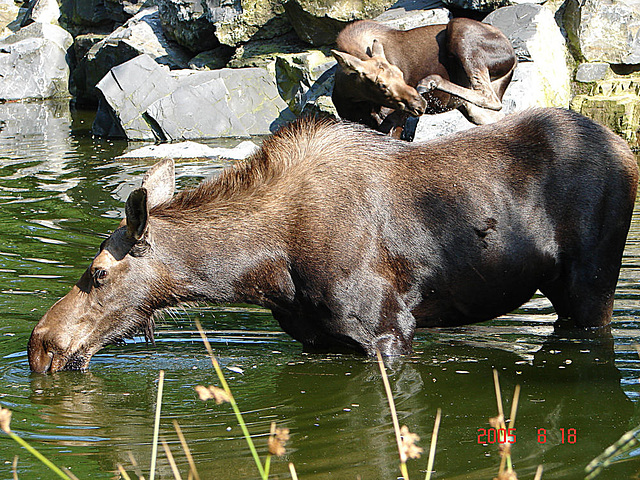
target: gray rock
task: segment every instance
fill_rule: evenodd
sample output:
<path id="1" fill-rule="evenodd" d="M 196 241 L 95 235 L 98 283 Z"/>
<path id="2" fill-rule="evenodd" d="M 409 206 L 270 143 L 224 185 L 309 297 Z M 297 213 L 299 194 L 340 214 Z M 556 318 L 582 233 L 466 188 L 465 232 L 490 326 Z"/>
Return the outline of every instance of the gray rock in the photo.
<path id="1" fill-rule="evenodd" d="M 393 4 L 393 0 L 361 0 L 356 3 L 350 0 L 289 0 L 285 5 L 286 13 L 298 36 L 304 41 L 316 46 L 333 44 L 338 34 L 349 22 L 361 19 L 374 18 L 382 13 Z"/>
<path id="2" fill-rule="evenodd" d="M 215 35 L 215 26 L 207 20 L 203 6 L 200 0 L 156 0 L 160 17 L 164 31 L 168 37 L 195 53 L 203 52 L 214 48 L 220 44 Z"/>
<path id="3" fill-rule="evenodd" d="M 69 75 L 69 69 L 66 59 L 67 52 L 73 41 L 71 35 L 59 26 L 43 23 L 32 23 L 0 42 L 0 100 L 42 99 L 56 97 L 69 97 L 68 79 Z"/>
<path id="4" fill-rule="evenodd" d="M 244 69 L 223 69 L 205 73 L 219 74 L 219 77 L 201 84 L 180 86 L 169 95 L 160 99 L 148 107 L 147 113 L 162 130 L 167 140 L 176 140 L 221 137 L 245 137 L 272 133 L 280 126 L 296 119 L 279 95 L 274 78 L 263 68 L 246 68 Z M 200 115 L 194 115 L 193 111 L 198 111 Z"/>
<path id="5" fill-rule="evenodd" d="M 275 66 L 276 58 L 282 55 L 302 53 L 308 49 L 308 45 L 300 41 L 295 33 L 291 32 L 287 34 L 268 40 L 258 40 L 252 41 L 238 47 L 226 66 L 230 68 L 255 67 L 262 67 L 267 68 L 270 72 L 275 74 Z"/>
<path id="6" fill-rule="evenodd" d="M 295 118 L 278 94 L 274 79 L 266 70 L 254 68 L 205 71 L 183 70 L 171 71 L 155 62 L 151 57 L 143 55 L 114 68 L 98 85 L 104 99 L 93 126 L 94 134 L 110 136 L 120 134 L 129 139 L 152 140 L 175 140 L 230 136 L 243 137 L 270 133 L 282 123 Z"/>
<path id="7" fill-rule="evenodd" d="M 245 140 L 232 148 L 218 147 L 212 147 L 191 141 L 187 141 L 176 143 L 167 143 L 145 146 L 128 152 L 117 157 L 116 160 L 132 160 L 172 158 L 178 161 L 193 160 L 217 160 L 221 159 L 236 160 L 241 160 L 247 157 L 256 151 L 259 147 L 251 141 Z"/>
<path id="8" fill-rule="evenodd" d="M 21 9 L 17 7 L 13 0 L 0 0 L 0 39 L 6 38 L 8 36 L 13 34 L 19 27 L 19 22 L 18 20 Z"/>
<path id="9" fill-rule="evenodd" d="M 178 87 L 179 81 L 177 75 L 171 75 L 168 68 L 159 64 L 150 55 L 140 55 L 127 62 L 112 68 L 96 86 L 102 95 L 100 106 L 93 127 L 93 132 L 98 135 L 111 137 L 116 136 L 124 136 L 130 139 L 150 140 L 156 138 L 162 138 L 162 132 L 158 132 L 154 135 L 153 125 L 148 120 L 146 113 L 149 106 L 158 99 L 168 95 Z M 205 74 L 206 72 L 192 72 Z"/>
<path id="10" fill-rule="evenodd" d="M 575 79 L 576 81 L 584 83 L 591 83 L 600 80 L 604 79 L 610 71 L 609 64 L 605 63 L 582 63 L 578 68 L 576 72 Z"/>
<path id="11" fill-rule="evenodd" d="M 221 45 L 213 49 L 200 53 L 191 59 L 188 64 L 189 68 L 197 70 L 213 70 L 223 68 L 227 65 L 230 59 L 233 55 L 235 51 L 233 48 L 225 45 Z"/>
<path id="12" fill-rule="evenodd" d="M 546 0 L 442 0 L 447 6 L 455 8 L 475 11 L 483 13 L 488 13 L 503 7 L 521 4 L 540 4 L 545 3 Z"/>
<path id="13" fill-rule="evenodd" d="M 613 64 L 640 64 L 640 0 L 570 0 L 565 10 L 564 21 L 570 41 L 579 53 L 589 62 L 605 62 Z"/>
<path id="14" fill-rule="evenodd" d="M 309 113 L 318 114 L 326 114 L 338 118 L 337 112 L 331 98 L 333 88 L 336 62 L 328 51 L 324 52 L 320 50 L 309 50 L 303 53 L 282 55 L 276 59 L 275 69 L 278 88 L 280 95 L 287 103 L 292 111 L 297 115 Z"/>
<path id="15" fill-rule="evenodd" d="M 217 37 L 220 43 L 229 46 L 236 46 L 247 41 L 273 38 L 284 34 L 291 30 L 291 26 L 287 21 L 284 15 L 284 9 L 281 0 L 202 0 L 206 17 L 215 27 Z"/>
<path id="16" fill-rule="evenodd" d="M 25 26 L 35 22 L 57 24 L 60 16 L 60 11 L 57 0 L 32 0 L 29 4 L 29 6 L 21 22 L 21 26 Z"/>
<path id="17" fill-rule="evenodd" d="M 459 110 L 454 110 L 446 112 L 432 115 L 424 115 L 419 117 L 415 133 L 414 142 L 427 141 L 431 140 L 460 131 L 466 130 L 475 126 L 473 123 L 469 122 Z"/>
<path id="18" fill-rule="evenodd" d="M 451 13 L 444 5 L 443 1 L 439 0 L 400 0 L 384 12 L 374 19 L 388 26 L 401 30 L 407 30 L 427 25 L 445 24 L 449 22 L 452 17 Z"/>
<path id="19" fill-rule="evenodd" d="M 162 29 L 157 7 L 152 7 L 141 11 L 105 38 L 94 45 L 79 63 L 73 75 L 76 96 L 80 104 L 95 104 L 99 97 L 98 93 L 95 89 L 96 84 L 109 72 L 111 68 L 143 54 L 150 56 L 159 63 L 167 65 L 172 68 L 179 69 L 188 67 L 188 61 L 192 55 L 181 47 L 167 40 Z"/>
<path id="20" fill-rule="evenodd" d="M 107 33 L 125 22 L 145 7 L 147 3 L 153 3 L 154 0 L 147 2 L 142 0 L 61 0 L 60 5 L 60 11 L 61 13 L 60 22 L 64 27 L 75 35 L 92 32 L 97 33 Z"/>
<path id="21" fill-rule="evenodd" d="M 511 84 L 519 82 L 522 89 L 522 96 L 534 105 L 552 107 L 550 106 L 568 107 L 571 95 L 570 88 L 570 69 L 568 65 L 572 61 L 563 36 L 551 12 L 544 7 L 533 4 L 520 4 L 499 9 L 488 15 L 484 21 L 499 28 L 512 42 L 520 63 Z M 509 87 L 515 91 L 515 84 Z M 534 65 L 526 65 L 529 61 Z"/>

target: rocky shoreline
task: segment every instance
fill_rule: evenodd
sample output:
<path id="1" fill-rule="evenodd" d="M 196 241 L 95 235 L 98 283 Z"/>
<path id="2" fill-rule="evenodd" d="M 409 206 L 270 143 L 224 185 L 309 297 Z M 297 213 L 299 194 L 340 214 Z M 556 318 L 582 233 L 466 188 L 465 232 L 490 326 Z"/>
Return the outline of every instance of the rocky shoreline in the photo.
<path id="1" fill-rule="evenodd" d="M 338 32 L 350 21 L 373 17 L 395 28 L 406 29 L 423 25 L 445 23 L 454 16 L 468 16 L 493 24 L 507 34 L 518 54 L 519 66 L 502 102 L 507 113 L 535 106 L 570 107 L 607 125 L 637 147 L 640 124 L 640 0 L 553 0 L 531 3 L 509 0 L 367 0 L 356 2 L 345 0 L 195 0 L 37 0 L 19 2 L 0 0 L 0 102 L 37 101 L 52 98 L 70 99 L 78 106 L 98 109 L 92 132 L 97 135 L 158 142 L 217 137 L 245 137 L 269 133 L 297 116 L 308 113 L 336 115 L 331 99 L 335 62 L 329 52 Z M 473 126 L 456 110 L 445 114 L 422 116 L 417 123 L 417 139 L 426 139 Z"/>

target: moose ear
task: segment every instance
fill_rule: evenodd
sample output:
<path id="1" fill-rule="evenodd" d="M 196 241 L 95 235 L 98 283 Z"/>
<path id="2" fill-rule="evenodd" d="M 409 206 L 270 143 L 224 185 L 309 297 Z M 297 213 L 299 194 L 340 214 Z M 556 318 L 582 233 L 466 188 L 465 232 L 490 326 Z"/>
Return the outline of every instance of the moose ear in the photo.
<path id="1" fill-rule="evenodd" d="M 358 58 L 345 52 L 341 52 L 336 50 L 332 50 L 331 52 L 334 57 L 337 61 L 340 66 L 348 73 L 354 73 L 365 74 L 365 69 L 364 62 Z"/>
<path id="2" fill-rule="evenodd" d="M 142 184 L 142 188 L 146 189 L 147 204 L 147 208 L 150 209 L 157 205 L 169 200 L 173 197 L 175 186 L 175 167 L 173 159 L 164 159 L 156 164 L 147 171 L 143 178 Z"/>
<path id="3" fill-rule="evenodd" d="M 147 228 L 148 212 L 148 196 L 146 188 L 140 188 L 133 191 L 129 196 L 125 205 L 126 221 L 128 236 L 137 241 L 142 238 Z"/>
<path id="4" fill-rule="evenodd" d="M 386 60 L 384 49 L 381 42 L 374 38 L 371 50 L 371 56 L 374 57 L 381 57 Z"/>

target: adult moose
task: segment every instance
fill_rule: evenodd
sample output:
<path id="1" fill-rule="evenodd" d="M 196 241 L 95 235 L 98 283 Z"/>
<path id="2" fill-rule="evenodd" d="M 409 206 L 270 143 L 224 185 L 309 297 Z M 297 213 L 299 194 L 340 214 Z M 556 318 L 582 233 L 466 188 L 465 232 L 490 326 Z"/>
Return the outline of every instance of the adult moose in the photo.
<path id="1" fill-rule="evenodd" d="M 283 329 L 310 349 L 353 350 L 372 355 L 377 349 L 388 355 L 410 353 L 415 327 L 462 325 L 491 319 L 519 307 L 539 289 L 549 298 L 559 315 L 587 328 L 610 323 L 613 298 L 634 203 L 638 177 L 636 161 L 625 142 L 603 127 L 571 111 L 544 109 L 507 117 L 503 121 L 428 143 L 414 144 L 394 140 L 358 125 L 309 120 L 296 122 L 266 139 L 258 153 L 196 188 L 173 195 L 173 162 L 166 160 L 155 166 L 126 202 L 126 224 L 113 232 L 76 285 L 44 315 L 33 331 L 27 347 L 31 369 L 39 372 L 86 368 L 92 355 L 107 344 L 142 330 L 152 337 L 154 311 L 185 301 L 244 302 L 268 306 Z"/>
<path id="2" fill-rule="evenodd" d="M 511 79 L 517 62 L 514 50 L 507 38 L 496 27 L 466 18 L 455 18 L 446 25 L 430 25 L 404 31 L 394 29 L 373 21 L 357 21 L 347 26 L 337 37 L 337 50 L 332 51 L 339 64 L 335 79 L 333 100 L 341 117 L 399 137 L 407 118 L 459 108 L 469 120 L 477 124 L 486 124 L 501 118 L 502 98 Z"/>

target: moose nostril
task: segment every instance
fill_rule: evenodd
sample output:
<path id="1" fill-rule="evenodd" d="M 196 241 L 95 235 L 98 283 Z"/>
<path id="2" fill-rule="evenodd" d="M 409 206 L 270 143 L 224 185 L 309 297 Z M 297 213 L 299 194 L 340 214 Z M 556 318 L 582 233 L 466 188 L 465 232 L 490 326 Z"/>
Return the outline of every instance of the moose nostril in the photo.
<path id="1" fill-rule="evenodd" d="M 41 373 L 45 373 L 50 370 L 51 365 L 53 361 L 53 356 L 54 356 L 52 352 L 47 352 L 42 349 L 41 351 L 34 353 L 30 351 L 29 354 L 29 361 L 30 367 L 33 372 Z"/>
<path id="2" fill-rule="evenodd" d="M 33 372 L 44 373 L 48 371 L 52 365 L 54 354 L 46 349 L 45 349 L 43 340 L 39 336 L 32 334 L 28 344 L 28 357 L 30 368 Z"/>

